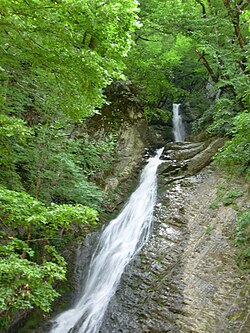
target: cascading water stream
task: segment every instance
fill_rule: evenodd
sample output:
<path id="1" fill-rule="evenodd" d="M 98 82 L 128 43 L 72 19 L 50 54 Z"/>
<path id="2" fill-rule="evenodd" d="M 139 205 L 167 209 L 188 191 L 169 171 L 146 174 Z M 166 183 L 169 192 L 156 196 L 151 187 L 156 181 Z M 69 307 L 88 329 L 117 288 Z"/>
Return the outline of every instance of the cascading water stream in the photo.
<path id="1" fill-rule="evenodd" d="M 157 178 L 156 174 L 158 165 L 162 163 L 160 159 L 163 149 L 161 147 L 154 158 L 150 158 L 141 175 L 139 186 L 131 196 L 128 202 L 118 217 L 111 221 L 103 231 L 101 235 L 96 249 L 93 255 L 89 266 L 88 275 L 83 293 L 80 299 L 74 307 L 62 313 L 53 320 L 53 327 L 50 333 L 98 333 L 106 310 L 109 302 L 115 292 L 125 267 L 148 240 L 150 233 L 153 217 L 154 206 L 156 201 L 157 183 Z"/>
<path id="2" fill-rule="evenodd" d="M 181 142 L 185 140 L 185 135 L 186 137 L 183 121 L 180 112 L 180 104 L 173 104 L 173 130 L 174 138 L 175 142 Z"/>

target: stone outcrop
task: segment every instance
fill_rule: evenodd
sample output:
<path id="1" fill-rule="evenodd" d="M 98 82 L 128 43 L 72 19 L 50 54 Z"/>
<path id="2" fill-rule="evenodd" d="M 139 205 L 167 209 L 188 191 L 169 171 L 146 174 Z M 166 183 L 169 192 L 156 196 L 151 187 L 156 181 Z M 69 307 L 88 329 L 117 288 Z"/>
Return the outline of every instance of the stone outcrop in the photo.
<path id="1" fill-rule="evenodd" d="M 106 183 L 105 190 L 113 190 L 117 188 L 124 180 L 128 180 L 134 172 L 136 167 L 141 160 L 145 152 L 144 148 L 146 138 L 142 133 L 146 131 L 146 125 L 144 120 L 136 122 L 131 126 L 126 126 L 120 129 L 118 137 L 119 137 L 117 152 L 117 163 L 113 166 L 112 171 L 112 175 L 106 178 L 105 183 Z"/>
<path id="2" fill-rule="evenodd" d="M 187 169 L 188 174 L 192 175 L 196 173 L 201 170 L 211 162 L 212 158 L 219 149 L 223 146 L 225 142 L 225 138 L 218 138 L 213 141 L 203 150 L 202 150 L 190 160 L 188 164 Z"/>
<path id="3" fill-rule="evenodd" d="M 168 143 L 165 147 L 163 157 L 165 161 L 159 168 L 159 173 L 166 177 L 161 179 L 162 183 L 168 183 L 174 180 L 178 177 L 180 178 L 184 178 L 187 176 L 193 175 L 200 171 L 205 167 L 211 162 L 212 158 L 218 150 L 218 149 L 222 147 L 225 142 L 225 138 L 218 138 L 199 143 L 188 142 L 184 142 Z"/>
<path id="4" fill-rule="evenodd" d="M 160 132 L 156 130 L 153 126 L 149 126 L 148 122 L 145 118 L 142 107 L 137 99 L 130 82 L 124 81 L 120 82 L 118 81 L 109 87 L 107 91 L 107 98 L 110 104 L 105 106 L 102 110 L 102 112 L 89 119 L 85 129 L 90 137 L 105 138 L 111 133 L 115 133 L 117 143 L 112 165 L 108 171 L 99 173 L 94 175 L 92 180 L 98 184 L 107 194 L 105 199 L 104 208 L 109 213 L 115 210 L 127 197 L 136 182 L 143 163 L 143 159 L 146 153 L 146 147 L 155 147 L 165 142 Z"/>
<path id="5" fill-rule="evenodd" d="M 144 162 L 144 157 L 147 152 L 145 147 L 155 143 L 157 140 L 157 134 L 150 130 L 146 121 L 140 117 L 136 118 L 136 116 L 130 109 L 130 116 L 133 121 L 130 125 L 126 122 L 121 125 L 118 132 L 118 141 L 116 155 L 116 161 L 113 165 L 107 176 L 104 177 L 103 181 L 104 185 L 104 189 L 107 193 L 109 197 L 112 192 L 111 199 L 106 202 L 104 206 L 106 211 L 111 212 L 115 210 L 119 204 L 122 204 L 132 189 L 138 178 L 138 175 Z"/>

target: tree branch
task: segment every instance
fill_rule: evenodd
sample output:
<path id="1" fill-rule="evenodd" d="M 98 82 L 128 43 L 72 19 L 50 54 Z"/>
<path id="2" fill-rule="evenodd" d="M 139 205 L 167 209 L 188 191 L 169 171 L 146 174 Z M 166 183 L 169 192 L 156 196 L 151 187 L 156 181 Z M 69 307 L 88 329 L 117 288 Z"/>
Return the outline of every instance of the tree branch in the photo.
<path id="1" fill-rule="evenodd" d="M 196 2 L 200 4 L 202 8 L 203 19 L 204 18 L 206 18 L 207 17 L 206 10 L 204 3 L 200 0 L 196 0 Z"/>
<path id="2" fill-rule="evenodd" d="M 240 21 L 240 16 L 242 9 L 240 8 L 239 10 L 236 6 L 233 10 L 231 7 L 229 0 L 223 0 L 224 5 L 227 10 L 233 24 L 235 32 L 235 34 L 240 45 L 241 49 L 243 49 L 245 45 L 245 42 L 243 37 L 241 33 L 239 21 Z M 243 8 L 243 4 L 245 8 L 246 3 L 242 2 L 241 5 Z"/>
<path id="3" fill-rule="evenodd" d="M 199 58 L 199 59 L 207 70 L 213 81 L 216 83 L 218 82 L 219 76 L 217 73 L 216 75 L 208 62 L 205 57 L 205 54 L 200 52 L 197 50 L 195 50 L 195 52 Z"/>

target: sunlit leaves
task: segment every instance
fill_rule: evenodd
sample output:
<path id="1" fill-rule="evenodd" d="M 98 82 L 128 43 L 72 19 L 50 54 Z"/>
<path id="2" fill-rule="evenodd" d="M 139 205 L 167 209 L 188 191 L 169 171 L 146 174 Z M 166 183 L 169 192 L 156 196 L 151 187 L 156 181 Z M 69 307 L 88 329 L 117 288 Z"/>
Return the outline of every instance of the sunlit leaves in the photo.
<path id="1" fill-rule="evenodd" d="M 21 142 L 31 136 L 32 132 L 32 130 L 26 126 L 25 122 L 21 119 L 13 117 L 10 117 L 6 115 L 0 115 L 0 135 L 1 141 L 5 141 L 6 144 L 6 138 L 11 138 L 15 137 L 17 141 Z"/>
<path id="2" fill-rule="evenodd" d="M 69 115 L 74 119 L 83 118 L 94 112 L 95 108 L 101 106 L 104 101 L 102 90 L 115 78 L 120 77 L 123 66 L 123 58 L 127 53 L 132 43 L 132 34 L 138 25 L 137 16 L 137 2 L 133 0 L 107 1 L 109 2 L 94 0 L 83 1 L 77 0 L 67 0 L 55 2 L 42 0 L 28 2 L 21 0 L 17 1 L 5 1 L 1 4 L 0 13 L 2 20 L 1 48 L 2 68 L 10 78 L 14 77 L 18 84 L 18 89 L 25 95 L 25 88 L 31 89 L 35 99 L 42 98 L 45 105 L 48 104 L 48 109 L 55 108 Z M 29 77 L 33 78 L 34 82 L 30 87 L 20 82 L 20 78 L 11 69 L 15 66 L 20 71 L 26 70 Z M 7 103 L 10 108 L 12 97 L 8 96 Z"/>
<path id="3" fill-rule="evenodd" d="M 45 311 L 49 311 L 53 300 L 60 295 L 54 290 L 52 285 L 55 280 L 65 280 L 66 268 L 66 263 L 64 259 L 57 254 L 54 255 L 55 250 L 51 246 L 47 251 L 52 261 L 48 261 L 44 258 L 42 263 L 38 264 L 32 260 L 34 252 L 25 242 L 17 239 L 13 239 L 0 247 L 0 282 L 1 286 L 0 291 L 0 309 L 6 311 L 16 309 L 24 309 L 38 307 Z M 29 258 L 30 259 L 24 258 L 24 252 Z"/>
<path id="4" fill-rule="evenodd" d="M 41 202 L 35 199 L 23 192 L 10 191 L 0 186 L 0 194 L 1 220 L 5 222 L 9 226 L 18 232 L 20 237 L 27 238 L 30 225 L 33 224 L 40 229 L 39 233 L 46 237 L 47 232 L 49 235 L 50 230 L 57 231 L 63 228 L 67 229 L 71 223 L 82 224 L 96 224 L 98 213 L 92 208 L 78 204 L 79 205 L 59 205 L 53 204 L 48 208 Z"/>
<path id="5" fill-rule="evenodd" d="M 250 268 L 250 210 L 246 210 L 239 212 L 236 221 L 236 233 L 235 244 L 239 249 L 238 253 L 237 258 L 238 265 L 242 268 Z"/>
<path id="6" fill-rule="evenodd" d="M 250 171 L 249 167 L 250 163 L 250 116 L 249 112 L 244 112 L 237 115 L 234 120 L 229 134 L 232 136 L 232 139 L 228 141 L 215 158 L 216 163 L 222 167 L 225 168 L 234 173 L 239 173 L 245 174 L 250 179 Z"/>
<path id="7" fill-rule="evenodd" d="M 58 245 L 63 239 L 62 235 L 70 231 L 71 237 L 82 235 L 97 223 L 98 213 L 94 209 L 80 205 L 57 205 L 53 204 L 48 208 L 42 203 L 23 192 L 17 192 L 8 190 L 4 187 L 0 187 L 0 218 L 2 226 L 1 234 L 0 257 L 0 309 L 6 311 L 16 309 L 22 309 L 38 307 L 45 311 L 49 311 L 52 302 L 59 294 L 54 290 L 53 285 L 56 280 L 64 280 L 66 272 L 66 262 L 53 245 Z"/>
<path id="8" fill-rule="evenodd" d="M 175 85 L 176 78 L 179 74 L 176 72 L 185 70 L 185 67 L 192 67 L 191 72 L 201 65 L 197 63 L 193 50 L 194 50 L 193 41 L 185 31 L 181 31 L 180 25 L 177 30 L 170 21 L 173 20 L 177 23 L 180 23 L 180 15 L 184 14 L 185 10 L 180 11 L 179 7 L 184 8 L 185 4 L 171 2 L 159 1 L 142 1 L 141 6 L 141 15 L 143 26 L 137 34 L 136 46 L 130 51 L 127 63 L 127 74 L 138 87 L 141 94 L 142 102 L 150 104 L 150 109 L 157 109 L 161 100 L 168 96 L 173 99 L 188 94 L 182 88 Z M 191 65 L 186 66 L 185 61 L 189 57 Z M 179 18 L 177 22 L 177 15 Z"/>

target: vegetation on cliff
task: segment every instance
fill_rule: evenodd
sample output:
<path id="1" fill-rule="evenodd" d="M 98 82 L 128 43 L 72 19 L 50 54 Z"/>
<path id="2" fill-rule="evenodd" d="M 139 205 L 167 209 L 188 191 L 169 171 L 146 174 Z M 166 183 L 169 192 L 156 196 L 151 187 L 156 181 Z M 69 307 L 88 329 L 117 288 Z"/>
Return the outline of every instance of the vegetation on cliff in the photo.
<path id="1" fill-rule="evenodd" d="M 54 281 L 65 279 L 66 265 L 62 256 L 58 254 L 69 240 L 80 236 L 89 231 L 96 222 L 103 194 L 90 179 L 98 171 L 107 169 L 114 156 L 115 138 L 109 135 L 102 139 L 90 137 L 84 129 L 85 124 L 84 119 L 96 113 L 105 102 L 104 89 L 114 79 L 122 79 L 123 59 L 133 42 L 132 34 L 138 26 L 137 13 L 137 2 L 133 0 L 107 1 L 78 1 L 74 0 L 52 1 L 43 0 L 17 1 L 3 0 L 0 5 L 1 29 L 0 66 L 0 105 L 1 109 L 0 122 L 0 169 L 1 245 L 0 280 L 1 284 L 0 301 L 1 316 L 4 321 L 17 309 L 39 307 L 47 312 L 53 300 L 59 294 L 53 289 Z"/>
<path id="2" fill-rule="evenodd" d="M 54 280 L 65 278 L 66 265 L 63 257 L 58 254 L 69 240 L 92 229 L 97 222 L 97 218 L 103 196 L 102 190 L 92 181 L 96 173 L 107 170 L 114 158 L 116 142 L 115 133 L 107 133 L 103 139 L 87 134 L 87 120 L 101 111 L 101 107 L 106 103 L 105 88 L 115 80 L 129 79 L 137 93 L 136 99 L 144 106 L 146 118 L 166 122 L 171 115 L 169 105 L 176 101 L 181 101 L 197 111 L 193 129 L 197 131 L 206 130 L 208 135 L 227 136 L 229 140 L 216 158 L 218 164 L 231 170 L 249 176 L 250 137 L 249 38 L 250 16 L 249 0 L 230 1 L 224 0 L 143 0 L 139 3 L 135 0 L 104 1 L 98 0 L 61 0 L 57 1 L 37 0 L 2 0 L 0 6 L 0 81 L 0 189 L 1 227 L 0 270 L 1 274 L 0 309 L 4 318 L 17 309 L 39 307 L 48 312 L 52 301 L 58 294 L 53 288 Z M 206 97 L 208 84 L 210 88 L 210 98 Z"/>
<path id="3" fill-rule="evenodd" d="M 136 34 L 136 45 L 129 54 L 127 62 L 128 66 L 127 72 L 129 76 L 141 89 L 141 99 L 146 102 L 147 116 L 154 118 L 160 108 L 164 108 L 166 113 L 174 102 L 181 102 L 188 104 L 196 119 L 193 125 L 193 131 L 197 132 L 206 130 L 208 135 L 228 136 L 231 140 L 217 157 L 218 164 L 225 166 L 230 166 L 231 171 L 237 164 L 237 170 L 249 175 L 250 137 L 249 121 L 250 95 L 250 67 L 249 56 L 250 48 L 249 43 L 250 33 L 250 6 L 249 1 L 196 0 L 180 1 L 170 0 L 166 1 L 142 0 L 140 16 L 143 26 Z"/>

